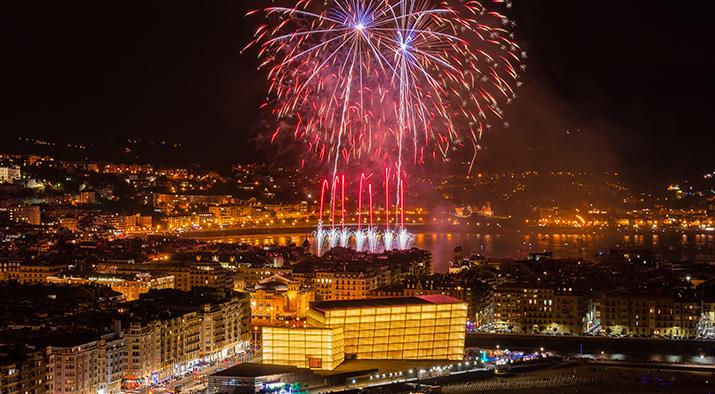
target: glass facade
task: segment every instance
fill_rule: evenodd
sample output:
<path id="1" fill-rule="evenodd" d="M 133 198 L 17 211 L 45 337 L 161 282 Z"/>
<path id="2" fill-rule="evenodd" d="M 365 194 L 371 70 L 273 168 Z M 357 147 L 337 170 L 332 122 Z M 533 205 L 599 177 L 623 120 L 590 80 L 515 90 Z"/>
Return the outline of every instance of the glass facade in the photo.
<path id="1" fill-rule="evenodd" d="M 347 302 L 335 301 L 321 302 L 309 312 L 309 324 L 318 327 L 343 328 L 345 353 L 361 359 L 430 359 L 463 360 L 467 313 L 467 304 L 461 301 L 447 296 L 414 297 L 358 300 Z"/>
<path id="2" fill-rule="evenodd" d="M 263 364 L 289 365 L 304 368 L 331 370 L 344 361 L 344 340 L 342 327 L 326 328 L 300 328 L 278 327 L 262 327 Z"/>

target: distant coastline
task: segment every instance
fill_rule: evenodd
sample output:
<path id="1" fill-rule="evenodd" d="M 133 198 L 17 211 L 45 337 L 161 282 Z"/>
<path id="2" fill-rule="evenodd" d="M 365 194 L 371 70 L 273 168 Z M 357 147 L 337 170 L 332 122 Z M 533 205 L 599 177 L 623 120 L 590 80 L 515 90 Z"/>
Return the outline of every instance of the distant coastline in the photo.
<path id="1" fill-rule="evenodd" d="M 279 234 L 284 235 L 310 235 L 315 229 L 315 225 L 310 226 L 269 227 L 257 228 L 235 228 L 218 229 L 196 230 L 182 232 L 181 236 L 185 238 L 196 238 L 200 239 L 205 238 L 228 237 L 246 235 L 275 235 Z M 423 224 L 405 224 L 412 230 L 421 231 L 428 227 Z M 354 223 L 349 226 L 354 229 Z"/>

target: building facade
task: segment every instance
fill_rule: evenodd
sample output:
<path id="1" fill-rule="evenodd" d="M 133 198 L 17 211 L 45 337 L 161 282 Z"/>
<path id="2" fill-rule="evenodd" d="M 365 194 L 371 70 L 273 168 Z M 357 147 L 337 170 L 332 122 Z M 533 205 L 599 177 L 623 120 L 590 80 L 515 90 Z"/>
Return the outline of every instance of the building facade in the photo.
<path id="1" fill-rule="evenodd" d="M 48 264 L 38 263 L 32 264 L 17 262 L 4 262 L 0 264 L 0 280 L 16 281 L 21 284 L 33 284 L 46 283 L 48 278 L 49 277 L 58 275 L 67 266 L 56 264 Z"/>
<path id="2" fill-rule="evenodd" d="M 313 281 L 313 286 L 316 291 L 316 297 L 320 300 L 354 300 L 367 298 L 371 292 L 384 285 L 390 282 L 390 271 L 387 266 L 366 265 L 361 269 L 320 271 L 316 272 Z"/>
<path id="3" fill-rule="evenodd" d="M 41 211 L 39 206 L 33 205 L 22 205 L 18 206 L 12 207 L 8 209 L 10 221 L 21 223 L 26 223 L 32 225 L 41 225 Z"/>
<path id="4" fill-rule="evenodd" d="M 100 357 L 102 343 L 98 340 L 78 340 L 74 342 L 50 347 L 50 363 L 53 377 L 51 393 L 97 394 L 100 390 L 105 378 L 102 366 L 104 359 Z"/>
<path id="5" fill-rule="evenodd" d="M 105 275 L 97 275 L 86 277 L 62 276 L 51 276 L 47 277 L 47 283 L 60 284 L 72 284 L 76 285 L 91 284 L 103 285 L 108 287 L 124 296 L 126 301 L 130 301 L 137 300 L 140 295 L 148 292 L 153 289 L 174 289 L 174 276 L 155 276 L 153 277 L 149 274 L 138 274 L 136 275 L 117 276 Z"/>
<path id="6" fill-rule="evenodd" d="M 205 302 L 201 298 L 198 304 L 187 304 L 187 295 L 181 292 L 156 296 L 156 299 L 142 300 L 128 304 L 126 313 L 121 322 L 122 334 L 126 341 L 128 354 L 124 376 L 124 388 L 133 389 L 170 377 L 182 375 L 201 362 L 211 362 L 232 356 L 248 348 L 251 337 L 251 321 L 249 296 L 240 292 L 219 301 Z M 155 307 L 162 312 L 154 313 L 152 308 Z"/>
<path id="7" fill-rule="evenodd" d="M 21 169 L 18 167 L 12 167 L 2 166 L 0 169 L 0 183 L 11 183 L 15 180 L 21 178 Z"/>
<path id="8" fill-rule="evenodd" d="M 103 335 L 100 350 L 100 392 L 104 394 L 120 394 L 122 391 L 121 386 L 123 375 L 127 365 L 126 360 L 127 347 L 125 339 L 115 333 Z"/>
<path id="9" fill-rule="evenodd" d="M 303 368 L 331 370 L 343 362 L 345 356 L 343 331 L 342 327 L 324 328 L 310 327 L 306 328 L 268 327 L 262 327 L 262 346 L 263 362 L 267 364 L 287 365 Z"/>
<path id="10" fill-rule="evenodd" d="M 174 280 L 174 288 L 183 291 L 189 291 L 193 288 L 198 287 L 206 287 L 227 290 L 232 290 L 234 287 L 234 282 L 229 271 L 216 262 L 170 261 L 159 264 L 146 264 L 142 265 L 126 263 L 104 262 L 97 264 L 97 272 L 102 274 L 139 275 L 143 273 L 149 273 L 152 277 L 173 276 Z"/>
<path id="11" fill-rule="evenodd" d="M 254 288 L 250 293 L 251 301 L 251 310 L 252 320 L 254 325 L 268 325 L 287 324 L 294 323 L 298 320 L 305 320 L 310 302 L 313 302 L 315 298 L 315 292 L 311 289 L 301 285 L 300 283 L 281 276 L 276 275 L 265 279 L 256 284 Z"/>
<path id="12" fill-rule="evenodd" d="M 447 295 L 464 301 L 468 306 L 467 321 L 477 327 L 493 322 L 493 313 L 492 300 L 493 294 L 492 287 L 484 282 L 461 277 L 453 274 L 436 274 L 429 276 L 408 276 L 399 284 L 384 286 L 370 292 L 370 297 L 396 297 L 405 296 L 409 297 L 427 295 Z"/>
<path id="13" fill-rule="evenodd" d="M 44 351 L 31 347 L 22 346 L 14 346 L 0 347 L 0 393 L 35 394 L 42 394 L 50 392 L 51 382 L 51 377 L 46 355 Z"/>
<path id="14" fill-rule="evenodd" d="M 137 388 L 153 380 L 158 380 L 162 369 L 161 348 L 162 343 L 161 338 L 161 323 L 155 320 L 150 322 L 133 321 L 125 327 L 122 327 L 122 334 L 125 339 L 127 346 L 127 350 L 126 367 L 123 374 L 123 386 L 129 389 Z"/>
<path id="15" fill-rule="evenodd" d="M 467 306 L 464 302 L 452 297 L 437 295 L 429 296 L 383 298 L 343 301 L 328 301 L 314 303 L 308 315 L 308 322 L 311 327 L 343 328 L 345 355 L 360 359 L 434 359 L 457 360 L 463 359 L 467 314 Z"/>
<path id="16" fill-rule="evenodd" d="M 200 356 L 203 361 L 213 361 L 225 358 L 247 348 L 251 339 L 251 311 L 247 294 L 241 294 L 222 303 L 216 304 L 204 304 L 201 313 L 201 342 L 202 346 Z"/>
<path id="17" fill-rule="evenodd" d="M 552 333 L 579 334 L 583 332 L 586 320 L 586 299 L 578 294 L 577 290 L 572 287 L 546 284 L 542 285 L 519 283 L 506 283 L 496 287 L 494 291 L 493 304 L 493 310 L 494 328 L 498 331 L 521 333 Z"/>
<path id="18" fill-rule="evenodd" d="M 640 294 L 624 290 L 617 290 L 600 295 L 600 319 L 602 330 L 608 335 L 618 335 L 657 336 L 681 338 L 691 338 L 697 336 L 698 320 L 701 304 L 694 300 L 680 299 L 676 297 L 650 294 Z"/>

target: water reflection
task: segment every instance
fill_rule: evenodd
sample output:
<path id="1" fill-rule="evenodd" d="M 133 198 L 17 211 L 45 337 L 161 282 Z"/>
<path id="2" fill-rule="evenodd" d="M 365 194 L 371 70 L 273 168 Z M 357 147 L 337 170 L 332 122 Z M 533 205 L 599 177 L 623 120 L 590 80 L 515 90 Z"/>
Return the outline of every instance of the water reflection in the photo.
<path id="1" fill-rule="evenodd" d="M 715 237 L 711 234 L 653 233 L 637 233 L 603 232 L 566 234 L 562 233 L 543 233 L 539 232 L 523 233 L 517 232 L 509 234 L 453 232 L 423 232 L 415 234 L 414 246 L 432 252 L 435 272 L 445 272 L 457 246 L 461 246 L 465 256 L 475 253 L 494 258 L 522 258 L 531 252 L 551 251 L 557 257 L 592 258 L 598 251 L 613 248 L 649 248 L 661 253 L 664 259 L 683 260 L 700 260 L 715 259 Z M 234 243 L 245 243 L 257 246 L 276 244 L 280 245 L 301 244 L 307 239 L 312 243 L 313 239 L 311 234 L 266 234 L 262 235 L 250 235 L 211 237 L 206 240 Z"/>

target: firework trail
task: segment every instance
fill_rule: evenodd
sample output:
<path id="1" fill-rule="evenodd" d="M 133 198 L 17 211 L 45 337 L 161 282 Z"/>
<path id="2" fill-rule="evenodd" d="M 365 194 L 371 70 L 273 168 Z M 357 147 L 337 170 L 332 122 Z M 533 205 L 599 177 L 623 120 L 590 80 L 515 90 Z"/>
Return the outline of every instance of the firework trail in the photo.
<path id="1" fill-rule="evenodd" d="M 372 183 L 368 184 L 369 206 L 369 227 L 365 232 L 368 244 L 368 250 L 372 253 L 376 253 L 378 248 L 379 240 L 379 234 L 374 226 L 373 219 L 373 198 Z"/>
<path id="2" fill-rule="evenodd" d="M 501 105 L 514 99 L 523 55 L 511 32 L 513 23 L 500 13 L 486 8 L 481 2 L 473 0 L 300 0 L 290 7 L 267 7 L 263 11 L 268 21 L 257 29 L 255 40 L 248 44 L 260 47 L 261 67 L 267 70 L 270 87 L 267 104 L 283 126 L 277 129 L 272 139 L 285 132 L 302 141 L 323 160 L 332 162 L 335 176 L 339 161 L 358 160 L 366 155 L 396 165 L 399 187 L 403 157 L 410 157 L 412 163 L 420 164 L 429 156 L 446 159 L 450 149 L 470 145 L 476 154 L 481 136 L 493 120 L 503 117 Z M 336 193 L 334 179 L 331 193 Z"/>
<path id="3" fill-rule="evenodd" d="M 272 6 L 251 13 L 263 12 L 267 19 L 256 31 L 255 39 L 247 45 L 259 47 L 260 68 L 267 70 L 270 88 L 265 106 L 271 108 L 280 125 L 271 136 L 272 142 L 283 133 L 304 142 L 322 161 L 332 163 L 330 191 L 331 223 L 329 231 L 323 228 L 322 204 L 325 184 L 321 185 L 321 210 L 316 237 L 319 254 L 325 241 L 329 247 L 348 245 L 351 232 L 345 227 L 345 180 L 337 175 L 341 164 L 383 161 L 386 171 L 386 223 L 382 236 L 386 250 L 408 247 L 410 236 L 403 226 L 405 160 L 414 165 L 424 163 L 426 158 L 447 160 L 448 151 L 470 145 L 474 152 L 469 168 L 471 172 L 483 132 L 503 116 L 502 104 L 514 100 L 520 72 L 526 69 L 521 61 L 525 56 L 514 39 L 513 23 L 502 14 L 485 6 L 477 0 L 298 0 L 288 7 Z M 356 241 L 374 251 L 379 235 L 372 223 L 363 236 L 358 224 Z M 389 181 L 391 167 L 395 170 L 395 229 L 390 229 Z M 341 227 L 336 229 L 335 216 L 338 185 L 341 185 Z M 492 5 L 502 3 L 509 7 L 509 1 L 491 0 Z"/>
<path id="4" fill-rule="evenodd" d="M 319 214 L 317 227 L 314 233 L 316 252 L 319 256 L 322 255 L 323 251 L 324 245 L 327 239 L 327 234 L 324 228 L 323 223 L 323 207 L 325 195 L 325 192 L 329 186 L 327 180 L 324 180 L 321 184 Z"/>

